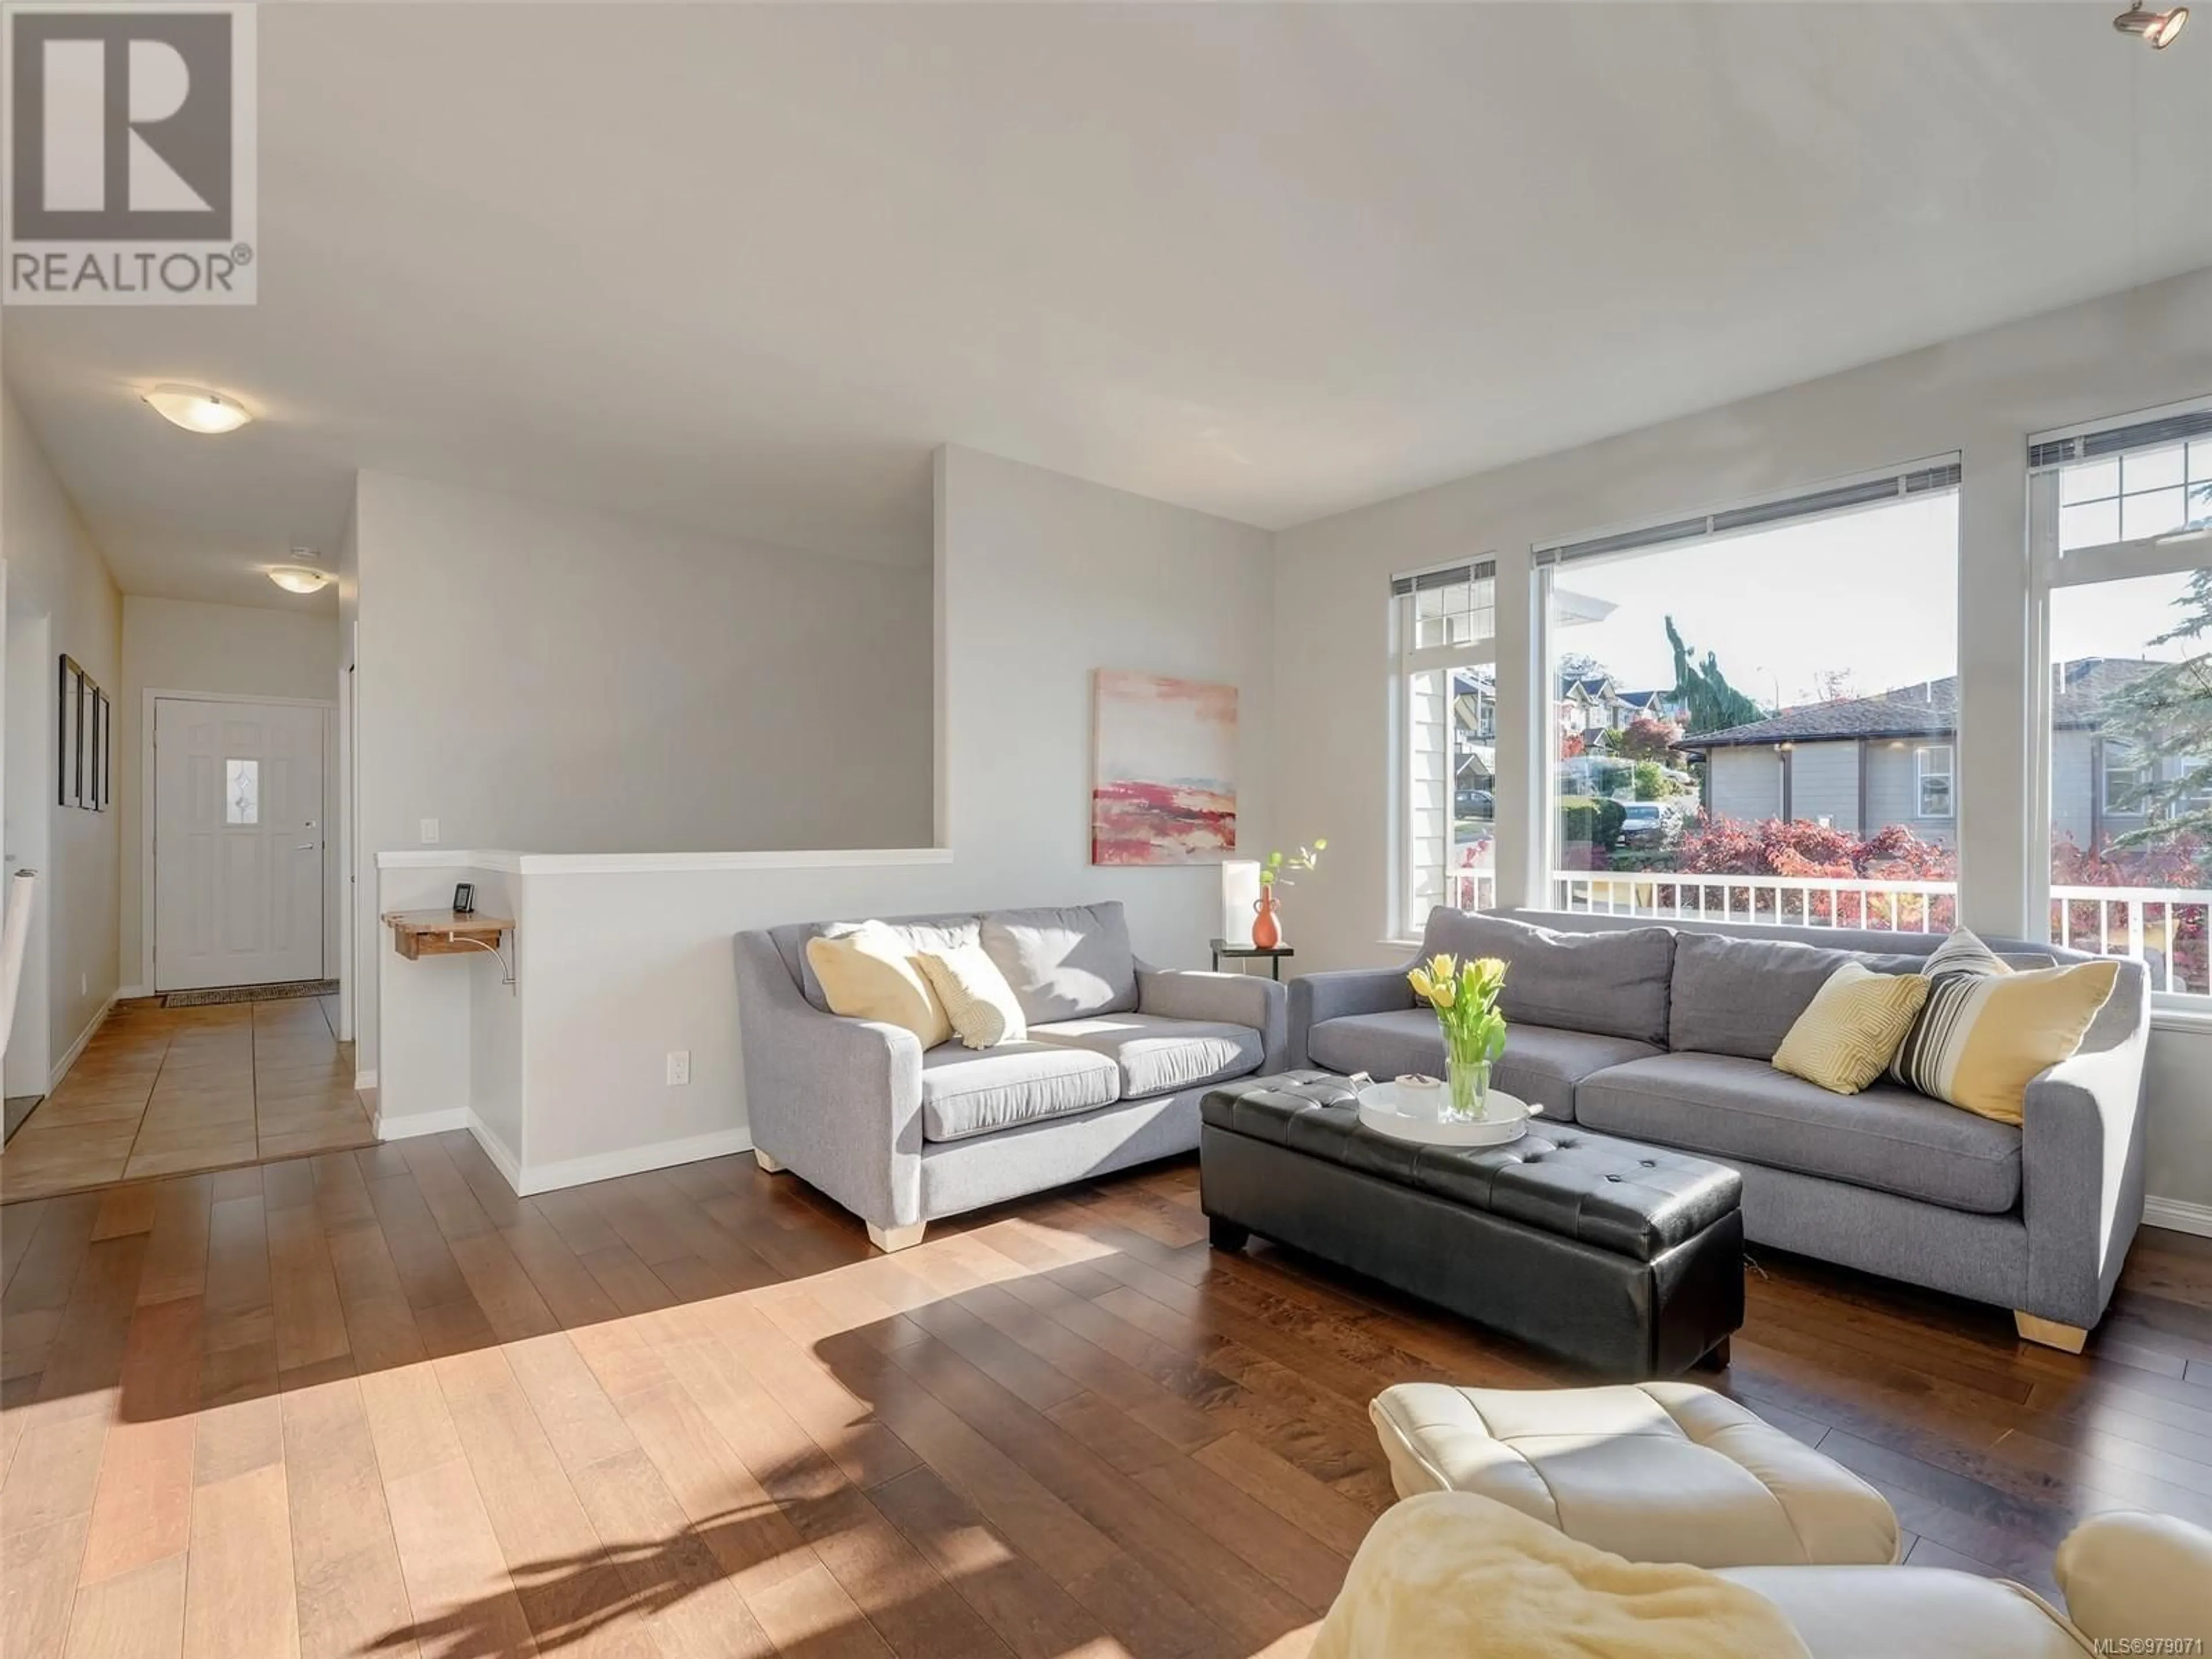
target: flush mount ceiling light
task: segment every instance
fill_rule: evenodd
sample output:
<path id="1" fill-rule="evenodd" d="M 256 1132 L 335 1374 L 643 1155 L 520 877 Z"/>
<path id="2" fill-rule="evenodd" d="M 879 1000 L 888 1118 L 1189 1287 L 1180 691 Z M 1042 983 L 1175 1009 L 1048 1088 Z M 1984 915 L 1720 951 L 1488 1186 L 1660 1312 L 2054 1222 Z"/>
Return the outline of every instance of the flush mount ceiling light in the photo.
<path id="1" fill-rule="evenodd" d="M 2176 6 L 2161 12 L 2134 8 L 2115 17 L 2114 27 L 2118 32 L 2137 35 L 2154 50 L 2163 50 L 2180 35 L 2190 17 L 2186 6 Z"/>
<path id="2" fill-rule="evenodd" d="M 304 566 L 278 566 L 269 568 L 266 573 L 271 581 L 289 592 L 299 594 L 313 593 L 327 585 L 332 579 L 327 572 Z"/>
<path id="3" fill-rule="evenodd" d="M 173 424 L 192 433 L 217 435 L 232 432 L 248 423 L 252 416 L 235 401 L 207 388 L 175 384 L 163 384 L 143 394 L 143 400 Z"/>

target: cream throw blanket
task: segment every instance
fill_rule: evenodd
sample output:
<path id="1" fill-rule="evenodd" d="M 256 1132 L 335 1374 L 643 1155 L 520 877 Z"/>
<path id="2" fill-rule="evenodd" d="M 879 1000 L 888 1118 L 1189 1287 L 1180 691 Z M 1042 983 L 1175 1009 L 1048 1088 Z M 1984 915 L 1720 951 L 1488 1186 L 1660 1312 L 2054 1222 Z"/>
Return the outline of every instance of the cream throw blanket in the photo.
<path id="1" fill-rule="evenodd" d="M 1697 1566 L 1633 1563 L 1579 1542 L 1503 1504 L 1472 1493 L 1438 1492 L 1412 1498 L 1387 1511 L 1364 1539 L 1313 1648 L 1311 1659 L 1810 1659 L 1804 1644 L 1775 1605 Z"/>

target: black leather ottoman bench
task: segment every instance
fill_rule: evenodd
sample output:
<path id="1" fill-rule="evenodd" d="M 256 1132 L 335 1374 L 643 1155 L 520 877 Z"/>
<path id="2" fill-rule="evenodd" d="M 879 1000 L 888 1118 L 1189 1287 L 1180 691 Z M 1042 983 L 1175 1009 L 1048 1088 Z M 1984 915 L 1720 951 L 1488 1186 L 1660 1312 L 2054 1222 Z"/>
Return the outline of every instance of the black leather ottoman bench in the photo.
<path id="1" fill-rule="evenodd" d="M 1335 1074 L 1302 1070 L 1224 1085 L 1204 1097 L 1200 1147 L 1202 1200 L 1216 1247 L 1241 1249 L 1251 1232 L 1330 1261 L 1610 1376 L 1644 1378 L 1726 1363 L 1728 1338 L 1743 1322 L 1741 1176 L 1720 1164 L 1568 1126 L 1535 1127 L 1504 1146 L 1462 1149 L 1411 1144 L 1362 1126 L 1352 1087 Z"/>

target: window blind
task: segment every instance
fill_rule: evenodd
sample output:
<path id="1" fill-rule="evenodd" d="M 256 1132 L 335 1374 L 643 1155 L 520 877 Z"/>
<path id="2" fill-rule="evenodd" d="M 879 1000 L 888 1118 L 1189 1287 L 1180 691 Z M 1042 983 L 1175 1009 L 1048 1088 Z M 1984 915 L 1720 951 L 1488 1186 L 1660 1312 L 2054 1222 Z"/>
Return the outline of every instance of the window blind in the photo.
<path id="1" fill-rule="evenodd" d="M 1723 511 L 1641 526 L 1636 529 L 1535 549 L 1532 558 L 1539 567 L 1728 535 L 1748 529 L 1817 518 L 1833 513 L 1958 487 L 1962 474 L 1960 462 L 1951 461 Z"/>
<path id="2" fill-rule="evenodd" d="M 1419 573 L 1395 576 L 1392 579 L 1390 591 L 1395 597 L 1443 588 L 1475 580 L 1493 579 L 1496 573 L 1496 562 L 1493 557 Z"/>
<path id="3" fill-rule="evenodd" d="M 2142 420 L 2053 440 L 2032 441 L 2027 447 L 2030 471 L 2041 471 L 2138 449 L 2149 448 L 2212 435 L 2212 407 Z"/>

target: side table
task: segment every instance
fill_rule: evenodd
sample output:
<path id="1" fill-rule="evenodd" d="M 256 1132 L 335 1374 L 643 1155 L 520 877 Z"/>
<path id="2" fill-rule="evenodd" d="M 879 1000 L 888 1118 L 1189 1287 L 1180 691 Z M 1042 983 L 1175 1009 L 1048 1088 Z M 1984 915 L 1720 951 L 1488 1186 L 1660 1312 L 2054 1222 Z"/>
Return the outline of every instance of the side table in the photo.
<path id="1" fill-rule="evenodd" d="M 1281 961 L 1295 955 L 1293 947 L 1281 946 L 1267 949 L 1249 945 L 1232 945 L 1222 938 L 1214 938 L 1211 942 L 1213 970 L 1218 972 L 1223 960 L 1265 959 L 1268 961 L 1272 977 L 1279 982 Z"/>

